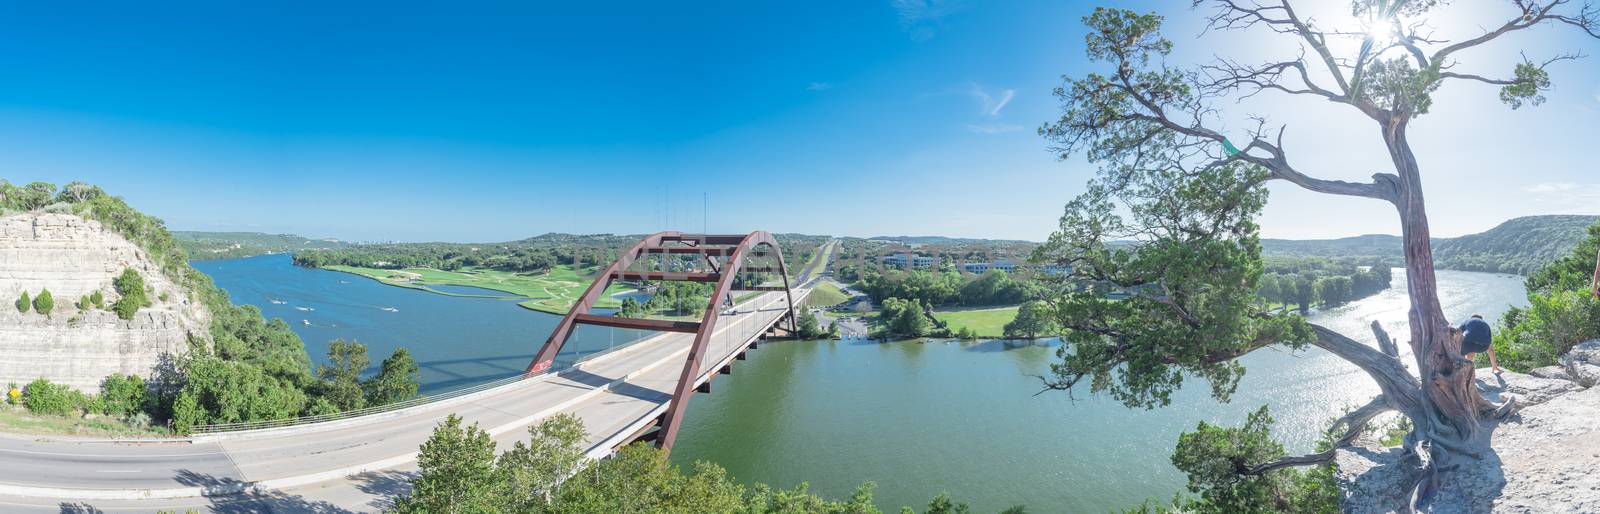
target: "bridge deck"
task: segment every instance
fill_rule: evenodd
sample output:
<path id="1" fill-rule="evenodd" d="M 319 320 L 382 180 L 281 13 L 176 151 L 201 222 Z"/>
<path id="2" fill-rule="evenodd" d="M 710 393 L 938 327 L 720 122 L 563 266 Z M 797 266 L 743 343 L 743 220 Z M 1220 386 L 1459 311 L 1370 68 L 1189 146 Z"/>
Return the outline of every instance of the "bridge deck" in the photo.
<path id="1" fill-rule="evenodd" d="M 0 469 L 29 470 L 0 478 L 1 486 L 32 486 L 83 490 L 82 499 L 94 498 L 92 490 L 161 489 L 220 486 L 251 481 L 273 489 L 308 490 L 332 497 L 332 502 L 346 508 L 369 508 L 384 491 L 352 484 L 362 479 L 348 475 L 368 471 L 407 472 L 415 469 L 415 453 L 439 422 L 452 412 L 490 432 L 502 450 L 526 436 L 526 428 L 549 415 L 564 411 L 579 416 L 587 426 L 592 457 L 605 455 L 665 411 L 695 334 L 661 333 L 557 375 L 546 375 L 502 386 L 474 399 L 374 419 L 347 421 L 334 428 L 312 426 L 283 429 L 252 437 L 225 436 L 209 442 L 154 444 L 0 438 Z M 708 380 L 784 315 L 788 308 L 783 293 L 765 293 L 739 305 L 735 315 L 722 315 L 702 363 L 700 381 Z M 156 501 L 165 508 L 180 507 L 203 499 L 170 499 Z M 796 289 L 796 302 L 800 304 L 810 289 Z M 6 497 L 0 504 L 26 507 L 32 501 L 8 502 Z M 113 511 L 122 502 L 105 504 Z M 40 499 L 37 505 L 58 504 Z"/>

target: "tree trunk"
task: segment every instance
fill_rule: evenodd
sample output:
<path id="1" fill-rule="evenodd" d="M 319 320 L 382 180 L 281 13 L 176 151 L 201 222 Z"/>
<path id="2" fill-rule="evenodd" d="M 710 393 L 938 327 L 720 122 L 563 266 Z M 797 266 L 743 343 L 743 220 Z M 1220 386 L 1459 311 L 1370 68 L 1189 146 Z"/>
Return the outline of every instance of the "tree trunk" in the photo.
<path id="1" fill-rule="evenodd" d="M 1466 457 L 1465 452 L 1478 429 L 1478 411 L 1482 400 L 1476 391 L 1473 365 L 1460 355 L 1460 341 L 1440 305 L 1431 250 L 1430 235 L 1418 165 L 1406 137 L 1407 115 L 1394 115 L 1384 124 L 1383 137 L 1401 182 L 1396 203 L 1401 221 L 1410 308 L 1410 345 L 1421 381 L 1423 405 L 1421 419 L 1414 419 L 1416 432 L 1428 445 L 1430 459 L 1427 470 L 1413 500 L 1414 506 L 1425 509 L 1441 486 L 1440 470 L 1449 470 Z"/>

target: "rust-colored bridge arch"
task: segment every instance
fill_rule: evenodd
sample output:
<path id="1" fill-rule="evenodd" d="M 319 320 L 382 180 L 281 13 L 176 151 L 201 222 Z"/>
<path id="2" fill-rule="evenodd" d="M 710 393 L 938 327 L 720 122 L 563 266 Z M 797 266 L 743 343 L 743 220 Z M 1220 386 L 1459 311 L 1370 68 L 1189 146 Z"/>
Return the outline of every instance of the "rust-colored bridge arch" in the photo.
<path id="1" fill-rule="evenodd" d="M 624 252 L 597 277 L 557 326 L 528 367 L 527 374 L 547 370 L 578 324 L 659 331 L 694 333 L 695 337 L 673 395 L 673 401 L 664 415 L 656 439 L 657 446 L 670 449 L 682 420 L 682 416 L 699 375 L 703 357 L 722 311 L 720 303 L 735 289 L 739 272 L 777 272 L 782 278 L 783 286 L 739 285 L 738 290 L 784 291 L 789 307 L 790 332 L 796 331 L 795 305 L 781 249 L 773 235 L 765 231 L 757 231 L 744 235 L 716 235 L 661 232 L 649 235 Z M 701 322 L 644 319 L 590 314 L 591 309 L 611 283 L 618 280 L 643 280 L 713 282 L 715 286 Z M 697 254 L 702 256 L 710 271 L 628 270 L 636 263 L 652 255 Z M 777 268 L 744 266 L 748 257 L 768 254 L 776 256 Z"/>

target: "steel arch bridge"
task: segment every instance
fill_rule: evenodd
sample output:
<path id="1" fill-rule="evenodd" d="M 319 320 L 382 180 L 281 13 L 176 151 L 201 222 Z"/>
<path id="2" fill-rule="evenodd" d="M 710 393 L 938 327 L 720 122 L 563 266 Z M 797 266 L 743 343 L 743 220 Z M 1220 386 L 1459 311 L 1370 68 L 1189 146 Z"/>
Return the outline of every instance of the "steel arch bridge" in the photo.
<path id="1" fill-rule="evenodd" d="M 736 306 L 733 291 L 783 292 L 786 301 L 790 335 L 797 331 L 794 297 L 780 246 L 770 232 L 756 231 L 743 235 L 690 234 L 668 231 L 649 235 L 625 251 L 597 277 L 559 323 L 527 368 L 527 375 L 547 371 L 578 325 L 588 325 L 695 334 L 668 409 L 657 422 L 634 435 L 633 439 L 653 439 L 658 447 L 669 450 L 674 442 L 690 397 L 697 390 L 709 392 L 709 381 L 697 386 L 706 351 L 725 308 Z M 699 322 L 635 318 L 594 314 L 593 307 L 611 284 L 618 281 L 695 282 L 715 284 L 703 315 Z"/>

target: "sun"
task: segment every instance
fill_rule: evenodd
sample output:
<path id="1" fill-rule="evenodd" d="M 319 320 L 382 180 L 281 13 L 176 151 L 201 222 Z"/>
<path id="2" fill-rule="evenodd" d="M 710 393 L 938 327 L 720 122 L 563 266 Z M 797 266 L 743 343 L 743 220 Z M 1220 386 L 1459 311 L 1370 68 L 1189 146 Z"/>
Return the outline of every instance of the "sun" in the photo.
<path id="1" fill-rule="evenodd" d="M 1371 41 L 1375 44 L 1385 44 L 1397 38 L 1397 33 L 1393 20 L 1381 18 L 1362 20 L 1362 25 L 1363 31 L 1366 35 L 1366 39 Z"/>

